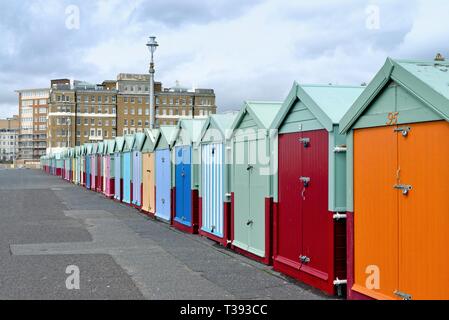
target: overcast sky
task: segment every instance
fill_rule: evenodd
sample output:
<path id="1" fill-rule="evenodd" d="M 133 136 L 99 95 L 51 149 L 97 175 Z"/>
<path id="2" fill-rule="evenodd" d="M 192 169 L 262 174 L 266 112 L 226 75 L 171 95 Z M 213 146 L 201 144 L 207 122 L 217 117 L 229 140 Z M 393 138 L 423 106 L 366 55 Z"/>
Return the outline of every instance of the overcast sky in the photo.
<path id="1" fill-rule="evenodd" d="M 49 86 L 49 79 L 64 77 L 98 83 L 105 79 L 115 79 L 119 72 L 147 73 L 149 55 L 145 44 L 149 35 L 155 35 L 160 45 L 156 53 L 156 79 L 166 87 L 172 86 L 178 79 L 182 86 L 215 88 L 219 110 L 238 109 L 244 100 L 284 100 L 294 80 L 305 83 L 359 84 L 370 81 L 387 57 L 414 59 L 433 59 L 437 51 L 449 58 L 449 1 L 445 0 L 340 0 L 127 0 L 87 0 L 83 1 L 71 0 L 24 0 L 20 1 L 0 0 L 0 118 L 17 113 L 17 98 L 14 90 Z"/>

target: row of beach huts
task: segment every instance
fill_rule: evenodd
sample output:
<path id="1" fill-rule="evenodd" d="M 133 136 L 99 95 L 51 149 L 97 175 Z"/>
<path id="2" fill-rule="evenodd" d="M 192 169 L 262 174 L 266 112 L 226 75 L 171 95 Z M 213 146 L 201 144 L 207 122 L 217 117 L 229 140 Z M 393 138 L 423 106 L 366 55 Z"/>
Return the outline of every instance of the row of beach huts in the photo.
<path id="1" fill-rule="evenodd" d="M 245 102 L 240 111 L 213 115 L 206 120 L 184 119 L 175 126 L 168 126 L 67 149 L 60 153 L 42 157 L 41 164 L 44 171 L 134 207 L 153 218 L 167 223 L 184 232 L 197 233 L 250 258 L 272 266 L 275 270 L 332 295 L 339 294 L 351 299 L 449 299 L 449 63 L 442 61 L 410 61 L 389 59 L 368 86 L 304 85 L 295 83 L 284 102 Z"/>

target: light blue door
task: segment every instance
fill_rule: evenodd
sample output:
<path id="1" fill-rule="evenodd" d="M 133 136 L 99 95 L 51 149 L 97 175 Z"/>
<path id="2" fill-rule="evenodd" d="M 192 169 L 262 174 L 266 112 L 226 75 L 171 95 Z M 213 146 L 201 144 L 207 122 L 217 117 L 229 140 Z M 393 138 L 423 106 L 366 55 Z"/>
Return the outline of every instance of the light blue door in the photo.
<path id="1" fill-rule="evenodd" d="M 169 221 L 171 213 L 171 172 L 170 151 L 168 148 L 163 150 L 156 150 L 156 160 L 155 164 L 156 172 L 155 182 L 156 186 L 156 216 L 164 220 Z"/>
<path id="2" fill-rule="evenodd" d="M 176 174 L 175 178 L 176 182 L 176 211 L 175 220 L 178 222 L 191 227 L 191 146 L 183 146 L 181 147 L 176 147 L 175 151 L 176 155 Z"/>
<path id="3" fill-rule="evenodd" d="M 91 165 L 90 156 L 86 156 L 85 158 L 86 174 L 86 188 L 89 189 L 90 189 L 91 183 Z"/>
<path id="4" fill-rule="evenodd" d="M 132 179 L 133 183 L 133 198 L 132 203 L 136 205 L 137 206 L 141 206 L 141 194 L 142 172 L 142 153 L 139 151 L 134 151 L 133 153 L 132 151 L 133 161 Z"/>
<path id="5" fill-rule="evenodd" d="M 202 146 L 202 161 L 201 165 L 202 189 L 202 230 L 219 237 L 223 237 L 224 212 L 223 203 L 224 194 L 223 167 L 224 159 L 223 148 L 223 144 L 206 144 Z"/>
<path id="6" fill-rule="evenodd" d="M 132 161 L 131 156 L 132 156 L 131 152 L 126 152 L 124 153 L 123 154 L 123 202 L 130 204 L 131 202 L 131 183 L 132 175 L 131 177 L 132 171 Z"/>
<path id="7" fill-rule="evenodd" d="M 120 153 L 116 153 L 114 156 L 115 160 L 114 162 L 115 180 L 115 193 L 114 198 L 118 200 L 121 200 L 121 186 L 122 170 L 121 172 L 122 166 Z"/>

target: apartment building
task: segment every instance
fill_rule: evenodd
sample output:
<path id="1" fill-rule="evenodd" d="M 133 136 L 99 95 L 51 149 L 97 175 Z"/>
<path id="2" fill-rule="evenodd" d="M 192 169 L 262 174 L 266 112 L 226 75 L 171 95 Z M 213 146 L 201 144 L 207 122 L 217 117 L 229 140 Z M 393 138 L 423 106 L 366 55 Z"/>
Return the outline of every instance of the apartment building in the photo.
<path id="1" fill-rule="evenodd" d="M 19 118 L 18 149 L 17 163 L 22 164 L 32 163 L 30 164 L 38 163 L 41 156 L 46 154 L 47 142 L 47 116 L 50 90 L 46 88 L 40 89 L 31 89 L 17 90 L 19 109 Z"/>
<path id="2" fill-rule="evenodd" d="M 92 84 L 87 82 L 67 79 L 55 79 L 50 81 L 50 89 L 19 90 L 19 118 L 20 122 L 19 137 L 19 158 L 28 161 L 37 161 L 42 154 L 58 152 L 61 148 L 78 146 L 90 142 L 96 142 L 130 133 L 140 132 L 149 127 L 150 114 L 149 105 L 149 74 L 128 74 L 122 73 L 117 76 L 117 80 L 106 80 L 99 84 Z M 190 89 L 180 86 L 178 82 L 173 88 L 163 88 L 161 82 L 155 82 L 155 126 L 177 124 L 178 120 L 184 118 L 207 118 L 208 115 L 216 113 L 215 96 L 213 89 Z"/>
<path id="3" fill-rule="evenodd" d="M 19 135 L 19 116 L 15 114 L 12 118 L 0 119 L 0 162 L 13 162 L 18 155 L 19 151 L 18 147 L 19 145 L 18 139 Z"/>
<path id="4" fill-rule="evenodd" d="M 59 79 L 51 81 L 51 86 L 50 101 L 48 119 L 48 142 L 49 152 L 56 152 L 61 148 L 78 146 L 88 142 L 95 142 L 115 137 L 116 133 L 116 106 L 117 102 L 116 98 L 115 81 L 105 81 L 101 84 L 93 84 L 82 81 L 75 80 L 72 85 L 69 79 Z"/>
<path id="5" fill-rule="evenodd" d="M 66 147 L 73 147 L 75 144 L 75 137 L 74 133 L 75 125 L 75 91 L 69 79 L 56 79 L 50 81 L 50 93 L 48 117 L 48 128 L 47 132 L 48 140 L 48 150 L 55 150 Z"/>
<path id="6" fill-rule="evenodd" d="M 182 87 L 178 83 L 172 88 L 163 88 L 161 82 L 155 82 L 155 127 L 162 125 L 170 125 L 177 124 L 178 120 L 182 118 L 205 118 L 210 114 L 216 113 L 215 97 L 214 90 L 210 89 L 198 89 L 192 90 Z M 149 75 L 145 74 L 126 74 L 122 73 L 117 76 L 117 134 L 120 135 L 137 132 L 141 132 L 144 128 L 149 126 Z"/>
<path id="7" fill-rule="evenodd" d="M 116 85 L 115 81 L 105 81 L 100 85 L 94 85 L 79 81 L 75 81 L 74 85 L 76 96 L 76 116 L 74 132 L 75 132 L 75 145 L 78 146 L 88 142 L 95 142 L 113 138 L 117 135 L 117 102 Z"/>

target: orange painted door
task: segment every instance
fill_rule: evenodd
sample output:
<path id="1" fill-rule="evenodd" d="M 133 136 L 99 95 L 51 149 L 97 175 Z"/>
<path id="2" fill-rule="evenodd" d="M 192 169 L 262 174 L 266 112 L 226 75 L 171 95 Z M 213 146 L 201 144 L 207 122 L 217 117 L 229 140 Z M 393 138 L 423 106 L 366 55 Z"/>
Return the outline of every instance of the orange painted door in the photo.
<path id="1" fill-rule="evenodd" d="M 405 125 L 411 129 L 406 137 L 398 133 L 398 154 L 400 174 L 398 183 L 412 186 L 412 190 L 405 196 L 398 190 L 399 204 L 399 291 L 411 295 L 412 299 L 449 299 L 449 152 L 449 124 L 445 121 Z"/>
<path id="2" fill-rule="evenodd" d="M 154 169 L 154 153 L 145 153 L 142 155 L 143 171 L 143 190 L 142 207 L 145 212 L 155 213 L 155 207 L 154 174 L 155 174 Z"/>
<path id="3" fill-rule="evenodd" d="M 397 135 L 392 127 L 374 128 L 354 130 L 354 265 L 355 279 L 354 290 L 377 299 L 395 299 L 394 292 L 397 288 L 398 282 L 398 217 L 397 210 L 398 194 L 393 187 L 396 183 L 397 161 Z"/>

